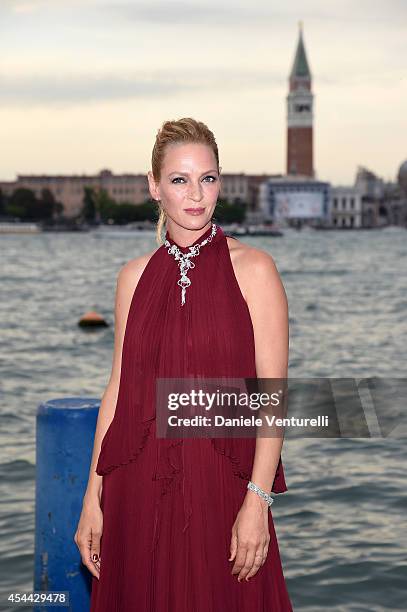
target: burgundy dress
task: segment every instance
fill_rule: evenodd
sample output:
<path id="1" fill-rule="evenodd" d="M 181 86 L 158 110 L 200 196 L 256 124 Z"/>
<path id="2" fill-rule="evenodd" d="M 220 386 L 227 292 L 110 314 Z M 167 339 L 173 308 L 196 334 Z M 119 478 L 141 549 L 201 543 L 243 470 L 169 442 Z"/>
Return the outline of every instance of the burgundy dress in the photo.
<path id="1" fill-rule="evenodd" d="M 249 309 L 240 289 L 232 266 L 226 235 L 218 224 L 217 231 L 211 242 L 202 247 L 187 275 L 192 283 L 186 290 L 185 304 L 181 304 L 180 270 L 174 257 L 163 244 L 151 256 L 140 278 L 131 301 L 123 343 L 120 385 L 114 418 L 103 439 L 96 472 L 103 477 L 101 504 L 103 515 L 100 577 L 92 577 L 91 612 L 288 612 L 292 609 L 283 574 L 272 514 L 268 512 L 271 538 L 266 562 L 250 580 L 238 582 L 237 575 L 230 574 L 235 561 L 229 561 L 232 525 L 243 502 L 251 474 L 256 442 L 255 438 L 200 438 L 168 439 L 156 437 L 155 392 L 155 377 L 186 377 L 198 375 L 209 377 L 256 377 L 254 335 Z M 275 494 L 287 491 L 281 456 L 272 489 Z M 210 227 L 194 244 L 198 244 L 212 233 Z M 166 237 L 171 245 L 175 244 L 167 230 Z M 184 254 L 190 249 L 177 245 Z"/>

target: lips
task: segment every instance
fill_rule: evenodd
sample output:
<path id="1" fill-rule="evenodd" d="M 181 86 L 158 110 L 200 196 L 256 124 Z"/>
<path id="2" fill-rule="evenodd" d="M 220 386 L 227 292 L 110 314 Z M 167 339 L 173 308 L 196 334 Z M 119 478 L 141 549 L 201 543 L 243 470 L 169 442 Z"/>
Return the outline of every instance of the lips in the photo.
<path id="1" fill-rule="evenodd" d="M 189 209 L 184 209 L 188 214 L 192 214 L 196 215 L 201 214 L 204 212 L 205 208 L 187 208 Z"/>

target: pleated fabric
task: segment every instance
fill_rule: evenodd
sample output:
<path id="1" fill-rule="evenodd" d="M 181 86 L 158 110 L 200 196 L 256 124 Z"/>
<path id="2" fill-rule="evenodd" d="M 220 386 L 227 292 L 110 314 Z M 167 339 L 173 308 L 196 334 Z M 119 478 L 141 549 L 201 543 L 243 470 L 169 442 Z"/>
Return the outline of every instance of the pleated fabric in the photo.
<path id="1" fill-rule="evenodd" d="M 187 272 L 192 284 L 186 289 L 185 304 L 181 304 L 180 270 L 177 261 L 164 244 L 154 252 L 141 275 L 131 301 L 124 337 L 119 391 L 114 417 L 103 439 L 96 470 L 103 478 L 102 500 L 103 522 L 100 578 L 92 578 L 91 612 L 233 612 L 292 611 L 285 583 L 272 516 L 269 511 L 270 546 L 266 562 L 250 580 L 239 583 L 231 573 L 234 562 L 229 562 L 231 529 L 246 494 L 255 454 L 255 438 L 199 438 L 167 439 L 156 437 L 156 379 L 177 377 L 256 378 L 254 334 L 250 313 L 235 276 L 225 232 L 216 224 L 216 234 L 192 260 L 196 265 Z M 281 456 L 272 487 L 273 493 L 281 493 L 287 490 Z M 178 246 L 167 231 L 166 240 L 186 254 L 190 247 Z M 211 227 L 190 246 L 200 243 L 211 234 Z"/>

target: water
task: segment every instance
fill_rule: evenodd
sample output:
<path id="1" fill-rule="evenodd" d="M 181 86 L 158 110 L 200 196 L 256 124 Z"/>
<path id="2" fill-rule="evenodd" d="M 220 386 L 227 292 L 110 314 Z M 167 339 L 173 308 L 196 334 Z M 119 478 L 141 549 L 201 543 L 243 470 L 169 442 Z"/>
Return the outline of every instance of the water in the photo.
<path id="1" fill-rule="evenodd" d="M 0 603 L 10 591 L 24 592 L 32 590 L 34 536 L 35 414 L 39 402 L 67 395 L 101 397 L 109 378 L 113 348 L 114 296 L 117 272 L 126 261 L 157 247 L 151 235 L 119 238 L 105 236 L 97 239 L 89 234 L 1 235 L 2 256 L 0 320 L 2 340 L 1 366 L 0 507 L 1 552 L 0 561 Z M 295 610 L 371 612 L 406 609 L 407 563 L 405 517 L 407 508 L 405 469 L 407 453 L 404 439 L 317 439 L 285 440 L 283 456 L 289 493 L 277 496 L 273 512 L 286 579 Z M 286 290 L 290 314 L 290 377 L 406 377 L 407 316 L 406 233 L 402 228 L 377 231 L 286 232 L 283 238 L 240 238 L 273 254 Z M 89 333 L 78 328 L 77 321 L 85 311 L 96 309 L 112 325 Z"/>

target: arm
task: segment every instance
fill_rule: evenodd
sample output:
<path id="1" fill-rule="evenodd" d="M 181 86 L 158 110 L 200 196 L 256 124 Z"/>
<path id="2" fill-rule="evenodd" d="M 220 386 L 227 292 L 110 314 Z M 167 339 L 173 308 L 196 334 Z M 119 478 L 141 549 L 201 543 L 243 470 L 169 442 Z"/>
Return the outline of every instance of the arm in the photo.
<path id="1" fill-rule="evenodd" d="M 83 507 L 74 540 L 80 551 L 83 563 L 95 577 L 99 578 L 100 566 L 100 543 L 103 527 L 103 518 L 100 505 L 102 488 L 103 476 L 98 475 L 95 471 L 101 448 L 103 438 L 114 417 L 120 383 L 122 350 L 125 331 L 129 309 L 136 286 L 150 256 L 146 255 L 130 261 L 121 268 L 117 279 L 115 303 L 115 331 L 114 352 L 110 377 L 101 401 L 97 422 L 87 488 L 83 500 Z M 97 555 L 98 559 L 92 560 L 93 553 Z"/>
<path id="2" fill-rule="evenodd" d="M 258 378 L 271 378 L 286 379 L 288 374 L 289 329 L 288 318 L 288 303 L 285 291 L 272 257 L 265 252 L 259 251 L 255 258 L 255 262 L 252 269 L 251 282 L 248 288 L 248 304 L 252 319 L 255 338 L 256 370 Z M 283 440 L 282 432 L 276 431 L 276 437 L 257 437 L 255 455 L 251 479 L 254 483 L 267 492 L 271 491 L 282 448 Z M 247 490 L 247 503 L 253 503 L 267 508 L 267 503 L 253 491 Z M 271 392 L 275 390 L 272 380 L 267 391 Z"/>
<path id="3" fill-rule="evenodd" d="M 240 281 L 245 290 L 245 296 L 251 316 L 254 332 L 256 364 L 257 378 L 287 378 L 288 362 L 288 306 L 286 294 L 272 257 L 262 250 L 250 249 L 240 260 Z M 248 489 L 241 508 L 232 529 L 231 552 L 230 562 L 236 559 L 231 574 L 238 574 L 238 580 L 251 578 L 265 562 L 270 538 L 268 526 L 268 504 L 254 492 Z M 281 434 L 275 437 L 257 437 L 254 462 L 251 477 L 253 482 L 267 492 L 271 490 L 280 456 L 283 440 Z"/>

